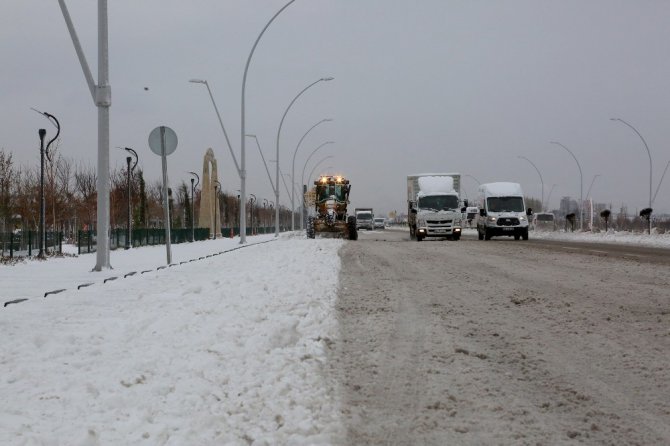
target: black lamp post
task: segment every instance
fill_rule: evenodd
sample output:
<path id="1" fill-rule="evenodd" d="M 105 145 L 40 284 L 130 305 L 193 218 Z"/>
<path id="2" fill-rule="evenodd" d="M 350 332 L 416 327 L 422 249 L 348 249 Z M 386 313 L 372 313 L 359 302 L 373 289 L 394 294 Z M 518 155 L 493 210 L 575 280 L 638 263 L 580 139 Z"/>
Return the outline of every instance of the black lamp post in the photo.
<path id="1" fill-rule="evenodd" d="M 194 172 L 189 172 L 190 174 L 195 176 L 197 180 L 197 182 L 196 183 L 194 178 L 191 178 L 191 214 L 191 229 L 192 235 L 191 242 L 195 241 L 194 234 L 194 215 L 195 197 L 194 193 L 195 189 L 199 183 L 199 176 Z"/>
<path id="2" fill-rule="evenodd" d="M 250 201 L 250 211 L 251 231 L 251 235 L 254 235 L 254 222 L 253 215 L 254 205 L 257 200 L 256 196 L 253 194 L 249 194 L 251 198 L 250 197 L 249 203 Z"/>
<path id="3" fill-rule="evenodd" d="M 213 238 L 216 239 L 217 229 L 217 211 L 219 208 L 219 197 L 218 192 L 221 188 L 221 183 L 217 180 L 215 183 L 214 211 L 214 231 Z"/>
<path id="4" fill-rule="evenodd" d="M 38 257 L 43 259 L 47 251 L 46 246 L 46 235 L 45 212 L 44 181 L 44 159 L 45 155 L 51 161 L 48 151 L 51 144 L 59 137 L 60 131 L 60 125 L 58 120 L 52 115 L 48 113 L 39 111 L 33 108 L 31 109 L 36 112 L 43 115 L 56 127 L 57 131 L 56 135 L 47 144 L 45 149 L 44 144 L 44 139 L 46 135 L 46 129 L 39 129 L 38 133 L 40 140 L 40 211 L 39 234 L 39 250 Z"/>
<path id="5" fill-rule="evenodd" d="M 127 227 L 126 242 L 125 249 L 129 249 L 132 248 L 132 212 L 131 189 L 131 177 L 132 173 L 138 162 L 138 154 L 132 148 L 126 147 L 122 149 L 127 151 L 135 157 L 135 161 L 131 169 L 131 161 L 134 159 L 130 156 L 126 157 L 127 167 L 127 193 L 128 197 L 127 204 Z"/>
<path id="6" fill-rule="evenodd" d="M 39 249 L 38 258 L 44 258 L 45 228 L 45 210 L 44 187 L 44 139 L 46 135 L 46 129 L 39 129 L 38 133 L 40 140 L 40 195 L 39 200 L 40 204 L 39 231 Z"/>

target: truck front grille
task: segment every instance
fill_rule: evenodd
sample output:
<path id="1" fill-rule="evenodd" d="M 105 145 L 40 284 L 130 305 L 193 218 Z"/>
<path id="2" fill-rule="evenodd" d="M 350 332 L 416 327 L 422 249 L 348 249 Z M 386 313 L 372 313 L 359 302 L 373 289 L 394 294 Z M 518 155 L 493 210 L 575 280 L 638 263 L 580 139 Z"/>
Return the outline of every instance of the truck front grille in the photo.
<path id="1" fill-rule="evenodd" d="M 520 219 L 516 218 L 504 217 L 506 218 L 499 218 L 497 221 L 497 225 L 500 226 L 516 226 L 520 224 L 519 220 Z"/>
<path id="2" fill-rule="evenodd" d="M 447 225 L 452 223 L 452 219 L 446 219 L 444 220 L 426 220 L 426 223 L 429 225 Z"/>

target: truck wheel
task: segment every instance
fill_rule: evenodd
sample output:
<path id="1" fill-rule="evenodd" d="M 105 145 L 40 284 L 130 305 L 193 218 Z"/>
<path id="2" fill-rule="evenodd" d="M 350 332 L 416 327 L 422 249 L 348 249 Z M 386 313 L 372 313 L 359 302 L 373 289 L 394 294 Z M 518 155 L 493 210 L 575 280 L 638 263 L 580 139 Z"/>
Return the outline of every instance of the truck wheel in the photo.
<path id="1" fill-rule="evenodd" d="M 478 240 L 484 240 L 484 235 L 478 228 Z"/>
<path id="2" fill-rule="evenodd" d="M 350 216 L 346 218 L 348 219 L 347 220 L 348 238 L 351 240 L 356 240 L 357 238 L 357 224 L 356 217 L 354 216 Z"/>
<path id="3" fill-rule="evenodd" d="M 358 235 L 356 225 L 356 217 L 354 216 L 350 216 L 347 218 L 348 236 L 349 240 L 356 240 L 358 239 Z"/>
<path id="4" fill-rule="evenodd" d="M 492 237 L 488 230 L 485 230 L 484 237 L 485 240 L 491 240 L 491 236 Z"/>
<path id="5" fill-rule="evenodd" d="M 315 218 L 310 216 L 307 220 L 306 234 L 308 238 L 313 239 L 315 238 L 314 219 Z"/>
<path id="6" fill-rule="evenodd" d="M 522 234 L 522 238 L 523 240 L 527 240 L 529 239 L 528 230 L 525 230 Z"/>
<path id="7" fill-rule="evenodd" d="M 416 240 L 417 242 L 421 242 L 423 239 L 423 237 L 422 237 L 417 234 L 416 236 Z"/>
<path id="8" fill-rule="evenodd" d="M 515 240 L 519 240 L 521 237 L 519 234 L 515 234 L 514 237 Z"/>
<path id="9" fill-rule="evenodd" d="M 456 241 L 460 240 L 461 235 L 460 237 L 460 235 L 455 235 L 454 237 L 453 235 L 453 240 Z"/>

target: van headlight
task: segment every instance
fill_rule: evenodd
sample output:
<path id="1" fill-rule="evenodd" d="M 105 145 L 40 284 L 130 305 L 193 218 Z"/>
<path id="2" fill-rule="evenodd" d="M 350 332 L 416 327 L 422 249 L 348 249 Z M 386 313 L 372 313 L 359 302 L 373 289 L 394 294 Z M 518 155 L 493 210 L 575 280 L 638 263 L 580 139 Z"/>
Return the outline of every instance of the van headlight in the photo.
<path id="1" fill-rule="evenodd" d="M 497 218 L 495 217 L 490 217 L 487 219 L 491 222 L 496 222 Z"/>
<path id="2" fill-rule="evenodd" d="M 522 221 L 526 221 L 526 217 L 522 216 L 518 218 L 520 219 L 518 220 Z"/>

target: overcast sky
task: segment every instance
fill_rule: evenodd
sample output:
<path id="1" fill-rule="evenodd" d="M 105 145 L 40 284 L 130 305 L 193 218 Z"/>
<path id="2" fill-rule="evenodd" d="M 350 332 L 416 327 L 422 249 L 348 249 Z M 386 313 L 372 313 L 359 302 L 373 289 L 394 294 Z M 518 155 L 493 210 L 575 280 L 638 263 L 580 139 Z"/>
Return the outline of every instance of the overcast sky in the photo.
<path id="1" fill-rule="evenodd" d="M 528 196 L 541 197 L 540 177 L 527 158 L 537 166 L 543 178 L 545 199 L 552 189 L 549 206 L 555 208 L 562 196 L 580 197 L 580 177 L 577 165 L 568 152 L 549 141 L 559 141 L 573 152 L 583 170 L 583 196 L 596 176 L 590 195 L 597 201 L 611 203 L 615 212 L 623 202 L 633 212 L 647 206 L 649 195 L 649 158 L 642 142 L 632 129 L 609 118 L 621 118 L 634 125 L 647 141 L 653 161 L 653 193 L 670 158 L 670 56 L 670 1 L 597 0 L 585 1 L 297 0 L 275 20 L 262 38 L 252 60 L 247 80 L 246 131 L 258 135 L 267 160 L 275 159 L 276 130 L 286 107 L 303 88 L 322 77 L 333 76 L 334 81 L 317 83 L 297 100 L 285 119 L 280 140 L 280 167 L 288 175 L 297 141 L 316 123 L 327 117 L 335 120 L 316 126 L 303 141 L 296 158 L 296 177 L 298 181 L 308 155 L 324 141 L 336 141 L 318 150 L 307 165 L 306 174 L 327 155 L 316 171 L 344 174 L 352 181 L 352 206 L 373 207 L 379 212 L 406 210 L 406 175 L 424 172 L 461 172 L 464 195 L 474 198 L 478 182 L 505 181 L 520 182 Z M 240 183 L 205 86 L 187 82 L 192 78 L 208 79 L 236 154 L 240 158 L 240 99 L 244 65 L 257 35 L 286 0 L 109 0 L 112 166 L 124 166 L 126 153 L 115 146 L 134 147 L 149 180 L 160 179 L 160 158 L 151 152 L 146 141 L 152 128 L 164 124 L 174 129 L 180 141 L 176 152 L 167 159 L 172 187 L 189 178 L 188 170 L 202 171 L 202 157 L 210 146 L 215 152 L 224 189 L 236 193 Z M 29 107 L 53 113 L 62 123 L 61 155 L 95 166 L 97 157 L 97 115 L 57 1 L 23 0 L 3 2 L 0 12 L 0 148 L 13 153 L 18 164 L 39 163 L 38 127 L 53 135 L 55 129 Z M 95 79 L 97 75 L 97 1 L 70 0 L 66 1 Z M 272 190 L 254 141 L 247 139 L 247 192 L 273 201 Z M 670 172 L 653 203 L 656 210 L 670 212 Z M 282 184 L 280 201 L 288 206 L 287 193 Z"/>

